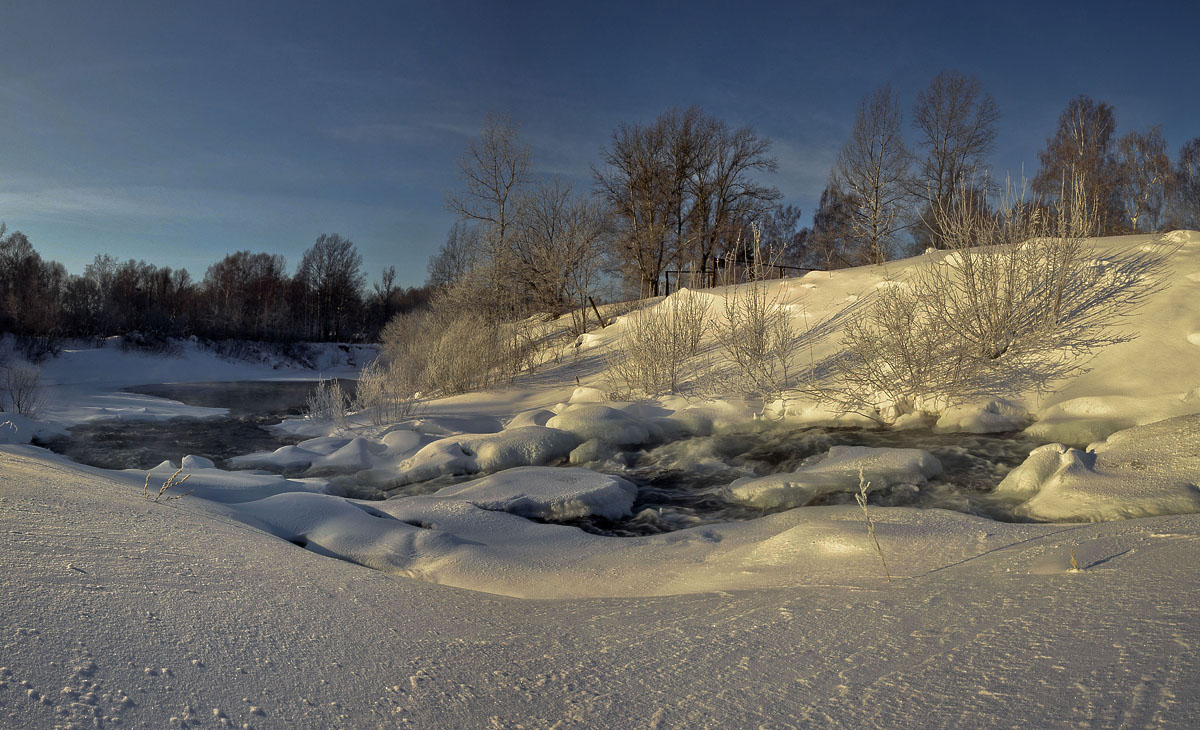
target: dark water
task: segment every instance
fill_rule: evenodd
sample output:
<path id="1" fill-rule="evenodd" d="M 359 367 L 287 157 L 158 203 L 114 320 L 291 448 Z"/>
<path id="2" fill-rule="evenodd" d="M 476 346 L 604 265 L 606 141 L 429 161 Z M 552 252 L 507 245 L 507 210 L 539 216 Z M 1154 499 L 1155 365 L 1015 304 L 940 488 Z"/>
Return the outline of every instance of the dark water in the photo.
<path id="1" fill-rule="evenodd" d="M 1015 434 L 939 434 L 923 431 L 767 427 L 763 429 L 683 440 L 646 451 L 622 454 L 624 465 L 599 469 L 622 476 L 639 486 L 631 517 L 616 522 L 595 517 L 563 522 L 597 534 L 624 536 L 656 534 L 705 524 L 757 518 L 782 509 L 763 509 L 727 499 L 723 490 L 735 479 L 795 471 L 807 461 L 838 445 L 924 449 L 940 460 L 944 473 L 923 485 L 898 485 L 869 492 L 870 505 L 948 509 L 1003 520 L 1011 519 L 1006 507 L 991 496 L 991 492 L 1011 469 L 1019 464 L 1041 443 Z M 854 504 L 853 491 L 824 496 L 813 505 Z"/>
<path id="2" fill-rule="evenodd" d="M 303 414 L 306 399 L 317 385 L 316 381 L 236 381 L 232 382 L 160 384 L 130 387 L 125 391 L 176 400 L 187 405 L 230 409 L 228 415 L 209 418 L 181 418 L 153 421 L 122 420 L 100 421 L 76 426 L 64 437 L 42 440 L 39 444 L 81 463 L 111 469 L 148 469 L 167 459 L 177 461 L 187 453 L 207 457 L 220 464 L 231 457 L 263 450 L 272 450 L 297 440 L 269 431 L 266 427 L 280 422 L 284 417 Z M 343 389 L 352 394 L 355 380 L 340 380 Z"/>
<path id="3" fill-rule="evenodd" d="M 923 485 L 899 485 L 870 491 L 869 500 L 874 505 L 944 508 L 999 519 L 1012 518 L 990 493 L 1005 475 L 1041 443 L 1016 434 L 938 434 L 920 430 L 800 429 L 766 425 L 756 428 L 682 440 L 647 449 L 624 452 L 594 469 L 624 477 L 639 486 L 632 517 L 616 521 L 592 518 L 562 522 L 600 535 L 627 536 L 657 534 L 699 525 L 757 518 L 774 511 L 729 500 L 724 490 L 734 479 L 790 472 L 838 445 L 924 449 L 940 459 L 944 474 Z M 314 381 L 251 381 L 243 382 L 162 384 L 133 387 L 127 391 L 180 401 L 189 405 L 228 408 L 229 415 L 207 419 L 182 418 L 165 421 L 100 421 L 75 427 L 64 437 L 40 443 L 81 463 L 112 469 L 149 469 L 165 459 L 178 460 L 186 454 L 205 456 L 221 466 L 225 459 L 296 442 L 267 429 L 287 416 L 304 413 L 306 399 L 318 383 Z M 430 493 L 444 486 L 479 476 L 444 477 L 392 491 L 392 496 Z M 816 504 L 854 503 L 853 491 L 824 496 Z M 341 381 L 343 388 L 352 393 L 355 381 Z M 349 475 L 335 479 L 354 481 Z"/>

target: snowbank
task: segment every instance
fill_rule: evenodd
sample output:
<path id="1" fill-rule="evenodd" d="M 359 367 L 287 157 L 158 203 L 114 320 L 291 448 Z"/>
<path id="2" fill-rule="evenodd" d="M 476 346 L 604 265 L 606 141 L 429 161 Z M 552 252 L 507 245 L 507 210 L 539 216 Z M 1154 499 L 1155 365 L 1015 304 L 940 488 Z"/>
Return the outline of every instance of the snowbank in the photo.
<path id="1" fill-rule="evenodd" d="M 1018 516 L 1047 521 L 1101 521 L 1200 512 L 1200 415 L 1189 415 L 1117 432 L 1085 451 L 1058 444 L 1050 444 L 1034 450 L 1023 464 L 1012 471 L 997 488 L 996 496 L 1016 502 L 1014 511 Z"/>

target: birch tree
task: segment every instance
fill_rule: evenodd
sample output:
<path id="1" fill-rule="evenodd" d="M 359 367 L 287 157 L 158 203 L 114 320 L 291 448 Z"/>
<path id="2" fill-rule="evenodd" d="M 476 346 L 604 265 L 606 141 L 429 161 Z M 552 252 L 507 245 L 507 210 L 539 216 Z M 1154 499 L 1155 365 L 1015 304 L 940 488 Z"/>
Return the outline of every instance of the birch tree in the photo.
<path id="1" fill-rule="evenodd" d="M 893 251 L 897 235 L 904 227 L 902 214 L 907 202 L 907 191 L 909 158 L 901 138 L 901 114 L 898 99 L 889 86 L 885 85 L 863 100 L 858 109 L 849 142 L 840 151 L 834 169 L 834 182 L 851 200 L 850 225 L 861 251 L 860 255 L 867 263 L 879 264 L 889 259 Z"/>

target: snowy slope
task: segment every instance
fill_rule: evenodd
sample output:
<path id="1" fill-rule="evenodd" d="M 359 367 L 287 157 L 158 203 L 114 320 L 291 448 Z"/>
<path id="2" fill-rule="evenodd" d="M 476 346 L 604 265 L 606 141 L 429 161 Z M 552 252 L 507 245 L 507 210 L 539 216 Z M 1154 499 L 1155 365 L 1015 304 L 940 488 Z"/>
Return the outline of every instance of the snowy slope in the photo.
<path id="1" fill-rule="evenodd" d="M 613 449 L 707 431 L 752 417 L 763 405 L 731 399 L 665 398 L 656 403 L 603 403 L 605 355 L 635 312 L 584 338 L 578 355 L 546 366 L 507 389 L 426 403 L 421 418 L 383 430 L 363 422 L 349 434 L 310 420 L 288 425 L 314 439 L 246 460 L 300 469 L 309 479 L 228 473 L 191 459 L 195 494 L 157 505 L 141 498 L 143 474 L 83 468 L 28 446 L 0 445 L 0 727 L 275 727 L 1190 727 L 1200 692 L 1195 564 L 1200 555 L 1200 307 L 1200 233 L 1173 233 L 1178 246 L 1166 287 L 1123 324 L 1139 337 L 1101 352 L 1087 372 L 1045 393 L 1019 393 L 1004 403 L 976 403 L 940 415 L 940 427 L 973 430 L 1027 422 L 1047 442 L 998 490 L 1019 512 L 1044 524 L 1001 523 L 943 510 L 871 508 L 890 583 L 855 507 L 802 507 L 746 522 L 712 525 L 642 538 L 613 538 L 531 521 L 527 516 L 627 513 L 631 495 L 619 479 L 539 463 L 588 463 Z M 97 417 L 161 417 L 210 411 L 111 391 L 148 382 L 279 377 L 268 367 L 229 364 L 197 351 L 169 363 L 118 353 L 80 351 L 45 367 L 55 401 L 48 419 L 61 425 Z M 938 469 L 925 452 L 846 450 L 794 473 L 730 486 L 747 498 L 804 504 L 809 493 L 854 487 L 860 465 L 874 481 L 922 481 Z M 816 362 L 838 351 L 838 320 L 922 258 L 882 266 L 821 273 L 772 284 L 798 320 L 828 330 L 811 348 Z M 364 503 L 328 494 L 327 476 L 387 487 L 436 474 L 479 477 L 423 496 Z M 830 409 L 795 393 L 766 412 L 799 424 L 829 421 Z M 1097 258 L 1152 243 L 1148 236 L 1093 241 Z M 159 482 L 177 468 L 167 462 L 152 472 Z M 728 289 L 703 292 L 718 308 Z"/>
<path id="2" fill-rule="evenodd" d="M 332 560 L 226 518 L 199 499 L 152 505 L 127 485 L 7 448 L 1 454 L 0 571 L 0 726 L 15 728 L 91 727 L 218 727 L 291 728 L 358 727 L 875 727 L 1190 727 L 1200 695 L 1200 627 L 1195 608 L 1200 598 L 1192 567 L 1200 560 L 1200 518 L 1187 516 L 1056 527 L 997 550 L 944 564 L 888 585 L 868 561 L 852 584 L 821 580 L 802 587 L 642 598 L 530 601 L 453 589 Z M 1071 549 L 1083 571 L 1068 572 Z"/>

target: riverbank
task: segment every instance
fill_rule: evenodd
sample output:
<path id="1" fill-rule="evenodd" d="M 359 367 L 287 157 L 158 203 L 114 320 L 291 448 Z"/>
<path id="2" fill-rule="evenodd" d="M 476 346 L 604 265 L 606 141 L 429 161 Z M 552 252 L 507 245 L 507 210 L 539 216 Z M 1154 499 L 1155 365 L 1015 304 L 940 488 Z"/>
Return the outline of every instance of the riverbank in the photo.
<path id="1" fill-rule="evenodd" d="M 1188 576 L 1200 555 L 1200 518 L 1194 515 L 1072 526 L 901 581 L 646 598 L 534 601 L 507 598 L 399 578 L 315 554 L 226 518 L 200 499 L 147 503 L 138 490 L 85 469 L 8 445 L 0 448 L 0 532 L 3 536 L 0 612 L 6 619 L 0 675 L 0 724 L 12 727 L 132 727 L 259 727 L 958 727 L 1067 726 L 1187 727 L 1197 700 L 1198 586 Z M 1070 571 L 1068 550 L 1073 550 L 1081 571 Z"/>

